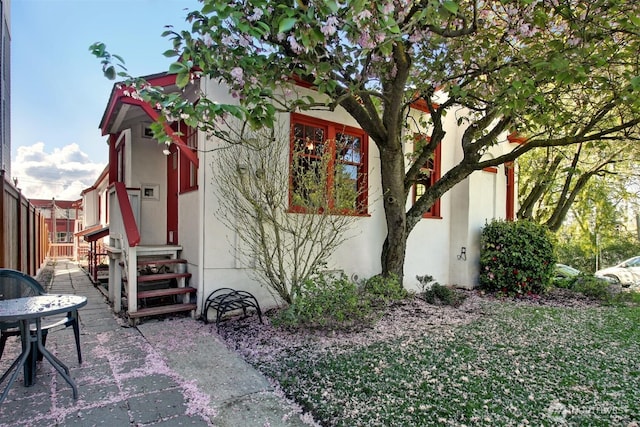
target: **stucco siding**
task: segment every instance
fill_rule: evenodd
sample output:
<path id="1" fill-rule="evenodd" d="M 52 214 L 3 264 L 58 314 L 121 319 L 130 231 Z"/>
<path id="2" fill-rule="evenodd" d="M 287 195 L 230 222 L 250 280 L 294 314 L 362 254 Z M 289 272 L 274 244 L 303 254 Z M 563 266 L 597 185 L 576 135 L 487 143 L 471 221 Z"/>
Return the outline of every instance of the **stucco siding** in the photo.
<path id="1" fill-rule="evenodd" d="M 141 138 L 139 132 L 132 132 L 132 161 L 128 164 L 131 174 L 129 186 L 134 188 L 153 187 L 154 191 L 153 197 L 141 196 L 140 207 L 140 224 L 138 224 L 141 237 L 140 245 L 166 245 L 166 185 L 167 181 L 166 172 L 166 158 L 156 140 L 149 138 Z M 154 195 L 157 189 L 158 195 Z"/>

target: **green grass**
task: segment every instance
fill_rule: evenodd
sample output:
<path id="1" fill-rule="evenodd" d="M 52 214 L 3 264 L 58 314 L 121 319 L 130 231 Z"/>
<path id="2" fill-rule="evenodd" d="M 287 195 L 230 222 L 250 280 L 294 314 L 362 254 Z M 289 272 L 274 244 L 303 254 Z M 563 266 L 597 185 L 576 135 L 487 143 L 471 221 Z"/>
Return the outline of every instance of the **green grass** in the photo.
<path id="1" fill-rule="evenodd" d="M 494 303 L 487 307 L 485 317 L 466 325 L 428 331 L 421 337 L 407 337 L 343 351 L 296 349 L 274 361 L 260 363 L 260 369 L 280 383 L 285 392 L 313 414 L 320 423 L 329 426 L 532 425 L 586 425 L 595 426 L 626 425 L 640 420 L 640 307 L 555 308 Z"/>

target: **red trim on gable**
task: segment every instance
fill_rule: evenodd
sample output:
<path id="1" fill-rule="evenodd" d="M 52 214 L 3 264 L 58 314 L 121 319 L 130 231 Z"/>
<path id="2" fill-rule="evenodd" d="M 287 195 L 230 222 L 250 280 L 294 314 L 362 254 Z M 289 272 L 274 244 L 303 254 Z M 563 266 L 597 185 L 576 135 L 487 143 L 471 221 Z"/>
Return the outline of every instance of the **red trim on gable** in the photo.
<path id="1" fill-rule="evenodd" d="M 131 87 L 123 86 L 113 90 L 106 112 L 100 125 L 103 135 L 108 134 L 107 124 L 109 123 L 119 104 L 127 104 L 140 107 L 154 121 L 158 121 L 159 115 L 153 107 L 147 102 L 125 95 L 125 92 L 132 90 Z M 193 151 L 189 149 L 179 136 L 175 133 L 166 122 L 163 126 L 167 134 L 177 146 L 194 165 L 198 166 L 198 157 Z M 162 74 L 147 78 L 147 82 L 151 85 L 164 87 L 176 84 L 177 74 Z"/>
<path id="2" fill-rule="evenodd" d="M 167 134 L 186 157 L 197 167 L 199 162 L 198 157 L 179 136 L 173 130 L 167 122 L 163 122 L 163 128 Z M 139 106 L 152 120 L 158 122 L 159 120 L 159 114 L 146 102 L 128 97 L 121 98 L 122 103 Z"/>
<path id="3" fill-rule="evenodd" d="M 103 136 L 109 133 L 106 126 L 110 121 L 121 98 L 126 97 L 124 94 L 125 91 L 132 91 L 131 87 L 121 85 L 121 84 L 116 83 L 113 88 L 109 99 L 109 103 L 104 114 L 99 127 L 102 131 Z M 177 75 L 173 74 L 159 74 L 161 75 L 149 76 L 145 79 L 148 83 L 154 86 L 160 86 L 164 87 L 175 84 Z"/>
<path id="4" fill-rule="evenodd" d="M 518 136 L 518 132 L 514 131 L 507 136 L 507 140 L 511 143 L 522 144 L 526 143 L 526 142 L 528 138 L 520 136 Z"/>
<path id="5" fill-rule="evenodd" d="M 419 99 L 411 103 L 410 107 L 417 110 L 427 113 L 431 113 L 430 112 L 427 102 L 422 98 Z M 432 102 L 431 107 L 434 111 L 435 110 L 439 108 L 439 104 L 433 103 Z"/>
<path id="6" fill-rule="evenodd" d="M 295 74 L 292 74 L 291 79 L 295 82 L 296 86 L 298 86 L 306 88 L 313 88 L 314 84 L 304 80 L 299 76 Z"/>
<path id="7" fill-rule="evenodd" d="M 496 173 L 498 172 L 498 168 L 496 167 L 486 167 L 482 169 L 483 171 L 491 173 Z"/>

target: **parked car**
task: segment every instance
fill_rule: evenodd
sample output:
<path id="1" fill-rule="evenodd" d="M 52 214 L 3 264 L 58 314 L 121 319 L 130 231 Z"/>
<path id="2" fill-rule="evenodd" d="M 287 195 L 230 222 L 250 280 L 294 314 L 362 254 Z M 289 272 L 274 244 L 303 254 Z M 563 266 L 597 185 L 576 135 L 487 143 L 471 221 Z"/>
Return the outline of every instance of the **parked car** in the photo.
<path id="1" fill-rule="evenodd" d="M 578 281 L 583 282 L 593 280 L 602 282 L 608 284 L 618 283 L 609 277 L 603 277 L 592 275 L 589 273 L 585 273 L 571 266 L 558 263 L 555 266 L 554 275 L 552 280 L 554 287 L 565 288 L 574 288 Z"/>
<path id="2" fill-rule="evenodd" d="M 554 280 L 575 278 L 581 274 L 581 271 L 573 267 L 563 264 L 559 263 L 555 265 Z"/>
<path id="3" fill-rule="evenodd" d="M 640 255 L 626 260 L 614 266 L 596 271 L 595 276 L 607 279 L 620 284 L 624 287 L 636 286 L 640 286 Z"/>
<path id="4" fill-rule="evenodd" d="M 583 273 L 581 271 L 575 268 L 568 265 L 557 263 L 555 266 L 554 273 L 552 281 L 553 286 L 559 288 L 572 288 L 575 283 L 581 275 Z"/>

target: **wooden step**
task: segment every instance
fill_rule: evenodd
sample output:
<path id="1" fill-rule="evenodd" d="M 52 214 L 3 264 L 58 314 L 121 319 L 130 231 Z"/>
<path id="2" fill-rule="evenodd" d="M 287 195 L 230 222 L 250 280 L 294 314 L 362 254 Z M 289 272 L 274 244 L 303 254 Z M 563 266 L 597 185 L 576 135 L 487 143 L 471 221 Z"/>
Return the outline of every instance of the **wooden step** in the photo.
<path id="1" fill-rule="evenodd" d="M 137 276 L 137 283 L 160 281 L 167 280 L 174 278 L 178 279 L 179 278 L 189 278 L 193 275 L 190 273 L 163 273 L 159 274 L 153 274 L 143 275 Z M 124 283 L 128 280 L 124 277 L 122 279 Z"/>
<path id="2" fill-rule="evenodd" d="M 137 266 L 155 265 L 180 264 L 184 264 L 189 262 L 185 259 L 171 258 L 172 259 L 164 258 L 159 259 L 137 259 Z M 124 266 L 124 261 L 119 261 L 120 266 Z"/>
<path id="3" fill-rule="evenodd" d="M 136 312 L 129 312 L 128 315 L 131 318 L 136 318 L 159 315 L 165 314 L 182 312 L 195 310 L 197 306 L 196 304 L 171 304 L 173 305 L 168 305 L 138 309 Z"/>
<path id="4" fill-rule="evenodd" d="M 187 263 L 187 259 L 168 259 L 146 260 L 140 260 L 140 258 L 137 262 L 138 267 L 139 266 L 150 265 L 157 265 L 178 264 L 183 264 Z"/>
<path id="5" fill-rule="evenodd" d="M 161 297 L 165 296 L 185 294 L 192 293 L 196 292 L 196 289 L 192 287 L 176 287 L 178 288 L 155 289 L 154 290 L 140 291 L 136 294 L 138 299 L 146 298 Z"/>

